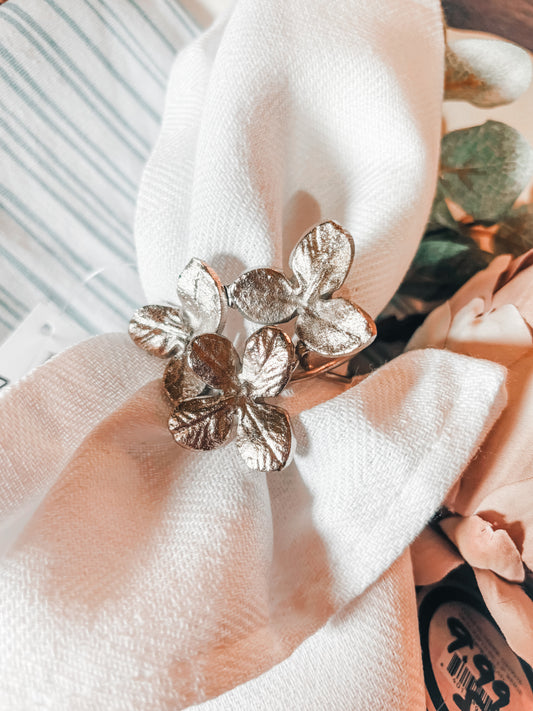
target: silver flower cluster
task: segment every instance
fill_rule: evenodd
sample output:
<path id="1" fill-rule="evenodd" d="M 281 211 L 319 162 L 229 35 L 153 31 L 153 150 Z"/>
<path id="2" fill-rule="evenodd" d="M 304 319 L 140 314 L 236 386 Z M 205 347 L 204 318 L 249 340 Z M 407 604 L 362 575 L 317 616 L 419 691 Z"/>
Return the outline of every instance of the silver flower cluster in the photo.
<path id="1" fill-rule="evenodd" d="M 148 305 L 137 310 L 130 321 L 129 334 L 136 344 L 157 357 L 169 359 L 164 376 L 165 390 L 174 407 L 169 420 L 169 429 L 178 444 L 192 450 L 211 450 L 234 440 L 241 456 L 251 469 L 262 471 L 280 471 L 290 462 L 294 440 L 287 411 L 264 401 L 280 394 L 295 372 L 311 373 L 308 356 L 310 352 L 329 360 L 319 370 L 328 369 L 370 345 L 376 334 L 375 324 L 365 312 L 350 301 L 333 295 L 343 284 L 352 265 L 354 250 L 353 238 L 336 223 L 329 221 L 317 226 L 300 240 L 291 254 L 289 264 L 293 275 L 290 279 L 277 270 L 266 268 L 249 270 L 225 288 L 215 272 L 199 259 L 192 259 L 178 277 L 176 306 Z M 222 335 L 228 308 L 237 309 L 247 320 L 264 325 L 247 339 L 241 359 L 230 341 Z M 295 345 L 286 333 L 274 326 L 295 319 Z"/>

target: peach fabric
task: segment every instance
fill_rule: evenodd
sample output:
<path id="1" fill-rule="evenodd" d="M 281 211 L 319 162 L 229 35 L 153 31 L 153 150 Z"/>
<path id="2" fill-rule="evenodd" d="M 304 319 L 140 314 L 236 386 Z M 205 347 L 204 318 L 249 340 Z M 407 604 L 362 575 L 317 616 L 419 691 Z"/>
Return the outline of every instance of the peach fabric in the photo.
<path id="1" fill-rule="evenodd" d="M 465 518 L 446 519 L 440 524 L 464 559 L 473 566 L 486 603 L 514 650 L 533 665 L 533 603 L 519 584 L 524 581 L 524 566 L 533 571 L 533 336 L 533 250 L 514 260 L 508 255 L 497 257 L 486 270 L 478 273 L 448 302 L 434 311 L 412 338 L 409 348 L 438 346 L 492 360 L 508 366 L 508 404 L 483 446 L 447 497 L 445 503 L 449 509 Z M 425 582 L 433 582 L 450 571 L 435 549 L 446 550 L 447 542 L 436 534 L 425 534 L 413 549 L 413 555 L 420 558 L 415 566 Z M 426 549 L 436 552 L 432 564 Z M 429 566 L 422 572 L 423 561 Z"/>

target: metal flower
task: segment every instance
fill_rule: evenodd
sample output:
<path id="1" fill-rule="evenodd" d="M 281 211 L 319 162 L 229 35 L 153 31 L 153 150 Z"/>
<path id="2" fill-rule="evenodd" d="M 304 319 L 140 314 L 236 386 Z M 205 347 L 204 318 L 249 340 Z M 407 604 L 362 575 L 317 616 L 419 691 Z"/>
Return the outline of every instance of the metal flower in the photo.
<path id="1" fill-rule="evenodd" d="M 136 310 L 129 324 L 129 335 L 136 344 L 151 354 L 161 358 L 172 358 L 165 372 L 164 381 L 167 394 L 173 402 L 185 397 L 192 396 L 203 390 L 204 385 L 184 368 L 183 356 L 188 345 L 194 337 L 203 333 L 220 332 L 224 326 L 227 305 L 223 287 L 216 273 L 202 261 L 193 257 L 179 276 L 177 284 L 178 306 L 148 305 Z"/>
<path id="2" fill-rule="evenodd" d="M 263 399 L 277 396 L 288 382 L 296 363 L 294 348 L 288 336 L 278 328 L 264 327 L 255 332 L 246 342 L 242 362 L 231 342 L 225 337 L 215 334 L 200 335 L 191 342 L 187 352 L 188 365 L 195 375 L 217 394 L 186 399 L 179 403 L 170 417 L 169 428 L 176 441 L 186 448 L 196 450 L 212 450 L 234 439 L 241 456 L 251 469 L 262 471 L 278 471 L 284 468 L 291 458 L 293 441 L 289 417 L 286 411 L 273 405 L 264 403 Z"/>
<path id="3" fill-rule="evenodd" d="M 354 246 L 352 236 L 332 220 L 319 225 L 301 239 L 292 252 L 289 261 L 293 276 L 290 280 L 277 270 L 266 268 L 251 270 L 241 275 L 227 289 L 229 302 L 249 320 L 263 324 L 277 324 L 286 322 L 297 316 L 295 331 L 298 338 L 311 350 L 328 357 L 335 357 L 351 354 L 369 345 L 375 337 L 375 327 L 371 318 L 359 307 L 343 298 L 331 298 L 332 294 L 342 286 L 351 267 L 354 254 Z"/>

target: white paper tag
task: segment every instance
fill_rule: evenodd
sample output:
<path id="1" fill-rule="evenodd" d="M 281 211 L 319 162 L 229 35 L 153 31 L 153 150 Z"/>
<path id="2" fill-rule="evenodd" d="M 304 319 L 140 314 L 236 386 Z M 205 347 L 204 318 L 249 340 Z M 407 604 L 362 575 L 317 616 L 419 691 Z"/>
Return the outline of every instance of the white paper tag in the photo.
<path id="1" fill-rule="evenodd" d="M 6 391 L 8 387 L 55 355 L 86 338 L 90 335 L 52 302 L 38 304 L 0 347 L 0 395 Z"/>

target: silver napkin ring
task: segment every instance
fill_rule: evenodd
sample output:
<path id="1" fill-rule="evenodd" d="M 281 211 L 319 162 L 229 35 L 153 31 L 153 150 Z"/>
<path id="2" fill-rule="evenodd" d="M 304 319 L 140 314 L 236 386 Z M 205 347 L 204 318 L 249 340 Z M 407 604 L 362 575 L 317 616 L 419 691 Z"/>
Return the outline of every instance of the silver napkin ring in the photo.
<path id="1" fill-rule="evenodd" d="M 279 395 L 288 383 L 332 372 L 372 343 L 376 336 L 376 326 L 371 317 L 356 304 L 334 294 L 344 283 L 353 262 L 354 244 L 351 235 L 332 220 L 317 226 L 302 238 L 292 251 L 289 261 L 292 277 L 270 268 L 255 269 L 244 273 L 228 286 L 223 286 L 215 271 L 197 258 L 192 259 L 178 277 L 176 305 L 146 305 L 135 312 L 129 324 L 129 334 L 135 343 L 153 355 L 169 360 L 163 379 L 165 392 L 174 406 L 168 425 L 176 442 L 189 450 L 212 450 L 233 441 L 248 467 L 260 471 L 280 471 L 291 461 L 294 439 L 287 411 L 266 401 Z M 228 308 L 237 309 L 247 320 L 263 325 L 247 339 L 241 359 L 230 341 L 222 335 Z M 276 325 L 295 319 L 293 340 Z"/>

